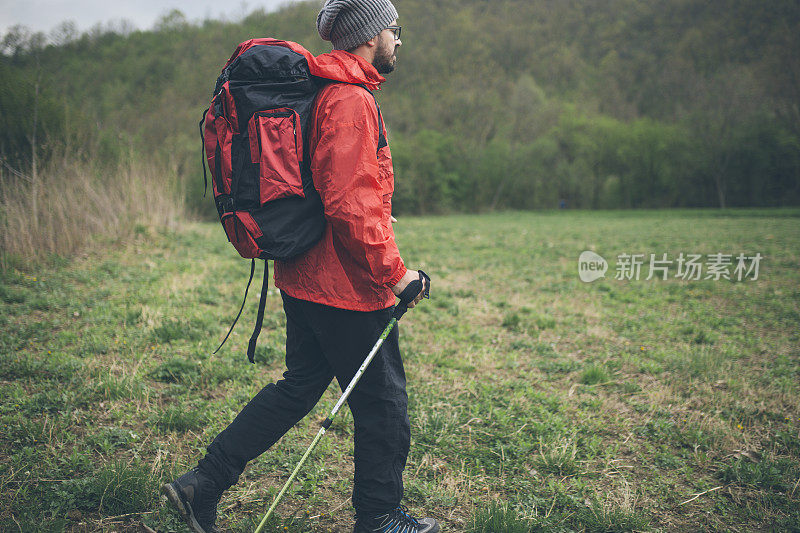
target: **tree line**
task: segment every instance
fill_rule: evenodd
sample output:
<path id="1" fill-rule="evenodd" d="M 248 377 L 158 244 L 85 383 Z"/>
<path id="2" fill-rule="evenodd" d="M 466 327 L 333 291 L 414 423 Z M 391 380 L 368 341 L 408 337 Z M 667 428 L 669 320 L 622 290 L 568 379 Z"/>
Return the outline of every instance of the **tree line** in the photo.
<path id="1" fill-rule="evenodd" d="M 754 0 L 610 0 L 602 3 L 573 0 L 396 0 L 405 41 L 398 54 L 398 67 L 378 94 L 389 131 L 396 172 L 395 210 L 400 214 L 566 207 L 605 208 L 798 205 L 800 194 L 800 4 L 792 0 L 776 0 L 766 5 Z M 108 162 L 110 166 L 133 153 L 158 163 L 181 183 L 190 205 L 199 213 L 214 213 L 210 200 L 202 200 L 198 121 L 221 67 L 237 43 L 252 37 L 270 36 L 297 41 L 317 54 L 329 50 L 314 28 L 318 1 L 289 5 L 276 12 L 255 11 L 237 21 L 208 20 L 193 25 L 177 10 L 162 18 L 151 31 L 139 31 L 123 23 L 80 34 L 66 22 L 49 37 L 17 27 L 3 35 L 0 62 L 0 108 L 5 126 L 0 133 L 4 181 L 29 172 L 35 155 L 45 159 L 55 146 L 69 146 L 76 156 Z"/>

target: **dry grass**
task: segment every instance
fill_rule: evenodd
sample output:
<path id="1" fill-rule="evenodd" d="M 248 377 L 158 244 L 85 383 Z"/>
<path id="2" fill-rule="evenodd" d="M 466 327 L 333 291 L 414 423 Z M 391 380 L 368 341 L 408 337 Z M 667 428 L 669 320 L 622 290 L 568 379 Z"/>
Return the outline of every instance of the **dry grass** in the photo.
<path id="1" fill-rule="evenodd" d="M 174 228 L 185 216 L 186 210 L 177 179 L 172 172 L 166 172 L 155 163 L 136 160 L 121 163 L 111 170 L 99 167 L 90 160 L 84 161 L 61 156 L 52 158 L 39 174 L 37 184 L 29 177 L 19 178 L 0 172 L 0 268 L 6 268 L 13 264 L 37 262 L 50 256 L 68 256 L 80 251 L 97 238 L 121 238 L 131 234 L 138 227 L 156 226 Z"/>

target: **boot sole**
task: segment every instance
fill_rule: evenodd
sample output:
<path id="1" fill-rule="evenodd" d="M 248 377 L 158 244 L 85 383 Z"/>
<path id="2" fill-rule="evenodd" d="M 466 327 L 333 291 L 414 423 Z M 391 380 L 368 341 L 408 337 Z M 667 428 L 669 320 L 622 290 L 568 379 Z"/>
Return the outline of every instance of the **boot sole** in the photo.
<path id="1" fill-rule="evenodd" d="M 170 503 L 179 513 L 183 519 L 194 533 L 209 533 L 199 525 L 195 517 L 190 504 L 183 496 L 182 492 L 179 488 L 175 488 L 172 483 L 162 485 L 161 491 Z"/>
<path id="2" fill-rule="evenodd" d="M 437 520 L 429 529 L 418 530 L 422 533 L 441 533 L 440 525 Z M 369 530 L 363 527 L 360 529 L 356 525 L 353 530 L 353 533 L 359 533 L 363 532 L 365 533 L 369 533 L 376 530 Z"/>
<path id="3" fill-rule="evenodd" d="M 431 529 L 427 530 L 427 532 L 425 533 L 440 533 L 440 527 L 438 523 L 438 521 Z"/>

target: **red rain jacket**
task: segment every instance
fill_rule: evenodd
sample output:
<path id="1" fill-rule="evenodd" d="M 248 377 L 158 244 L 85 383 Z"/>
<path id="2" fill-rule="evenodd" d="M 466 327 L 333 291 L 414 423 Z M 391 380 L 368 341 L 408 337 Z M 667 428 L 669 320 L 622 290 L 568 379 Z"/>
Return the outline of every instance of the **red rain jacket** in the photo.
<path id="1" fill-rule="evenodd" d="M 361 83 L 374 90 L 385 80 L 372 65 L 362 58 L 344 51 L 336 51 L 316 57 L 315 74 L 348 83 L 331 83 L 322 89 L 316 99 L 310 134 L 310 152 L 313 181 L 321 197 L 328 224 L 320 241 L 304 254 L 289 261 L 275 261 L 274 285 L 293 297 L 348 310 L 372 311 L 392 306 L 396 299 L 391 289 L 407 272 L 398 250 L 390 219 L 394 181 L 390 149 L 385 145 L 378 153 L 379 119 L 373 96 L 353 83 Z"/>

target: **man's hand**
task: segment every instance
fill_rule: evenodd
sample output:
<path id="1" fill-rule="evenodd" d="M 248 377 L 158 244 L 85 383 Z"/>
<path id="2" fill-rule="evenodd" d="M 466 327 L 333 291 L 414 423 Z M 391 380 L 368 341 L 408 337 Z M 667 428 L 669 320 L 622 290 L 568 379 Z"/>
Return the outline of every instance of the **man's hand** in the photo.
<path id="1" fill-rule="evenodd" d="M 396 285 L 392 287 L 393 293 L 397 296 L 399 296 L 409 283 L 420 279 L 420 275 L 418 271 L 409 269 L 406 273 Z M 423 297 L 424 291 L 424 285 L 422 291 L 415 297 L 413 301 L 409 302 L 407 307 L 410 309 L 414 307 Z"/>

